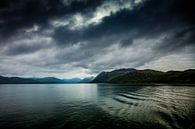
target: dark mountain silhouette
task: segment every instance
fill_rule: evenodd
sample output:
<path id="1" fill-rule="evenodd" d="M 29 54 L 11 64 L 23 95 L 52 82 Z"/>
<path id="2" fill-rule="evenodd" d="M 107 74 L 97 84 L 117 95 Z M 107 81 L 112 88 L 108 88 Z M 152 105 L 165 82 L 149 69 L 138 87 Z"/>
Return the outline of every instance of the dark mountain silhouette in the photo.
<path id="1" fill-rule="evenodd" d="M 135 69 L 117 69 L 119 70 L 115 70 L 110 72 L 102 72 L 97 76 L 96 76 L 92 82 L 103 83 L 110 82 L 108 81 L 114 78 L 116 78 L 128 73 L 135 71 Z"/>
<path id="2" fill-rule="evenodd" d="M 116 70 L 109 72 L 103 72 L 98 75 L 92 82 L 95 83 L 195 83 L 195 69 L 191 69 L 183 71 L 171 71 L 165 72 L 157 71 L 149 69 L 141 70 L 131 69 L 118 69 L 120 70 Z"/>
<path id="3" fill-rule="evenodd" d="M 0 84 L 43 84 L 62 83 L 86 83 L 90 82 L 95 83 L 191 83 L 195 84 L 195 69 L 191 69 L 183 71 L 172 71 L 164 72 L 148 69 L 142 70 L 138 70 L 130 68 L 131 69 L 119 69 L 108 72 L 102 72 L 94 78 L 95 77 L 90 77 L 82 79 L 78 78 L 66 79 L 59 79 L 54 77 L 36 78 L 30 78 L 10 77 L 6 77 L 0 76 Z"/>
<path id="4" fill-rule="evenodd" d="M 14 77 L 6 77 L 0 76 L 0 84 L 28 84 L 26 83 L 34 84 L 39 83 L 39 82 L 33 79 L 29 79 L 25 78 L 24 80 L 24 78 Z"/>
<path id="5" fill-rule="evenodd" d="M 66 79 L 60 79 L 53 77 L 36 78 L 28 78 L 12 77 L 6 77 L 0 76 L 0 84 L 50 84 L 65 83 L 86 83 L 90 82 L 95 78 L 93 77 L 89 77 L 82 79 L 78 78 Z"/>

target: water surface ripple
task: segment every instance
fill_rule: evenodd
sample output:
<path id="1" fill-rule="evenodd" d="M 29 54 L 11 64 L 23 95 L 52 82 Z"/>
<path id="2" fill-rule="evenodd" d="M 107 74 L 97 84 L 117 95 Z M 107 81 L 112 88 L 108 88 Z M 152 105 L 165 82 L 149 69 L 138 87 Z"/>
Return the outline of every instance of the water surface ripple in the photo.
<path id="1" fill-rule="evenodd" d="M 30 85 L 26 84 L 20 85 L 8 84 L 4 85 L 0 84 L 0 129 L 124 129 L 128 128 L 135 129 L 194 129 L 195 127 L 194 123 L 195 119 L 195 87 L 185 86 L 126 86 L 102 84 L 32 84 Z"/>

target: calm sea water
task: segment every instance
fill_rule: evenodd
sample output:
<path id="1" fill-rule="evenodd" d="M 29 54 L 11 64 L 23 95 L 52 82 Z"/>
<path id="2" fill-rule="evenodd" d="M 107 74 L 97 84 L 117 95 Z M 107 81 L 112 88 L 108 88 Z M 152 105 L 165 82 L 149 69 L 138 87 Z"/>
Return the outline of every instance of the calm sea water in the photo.
<path id="1" fill-rule="evenodd" d="M 7 84 L 5 85 L 0 85 L 0 129 L 125 129 L 129 128 L 134 129 L 194 129 L 195 127 L 194 120 L 195 122 L 195 87 L 183 86 L 125 86 L 89 84 L 21 84 Z"/>

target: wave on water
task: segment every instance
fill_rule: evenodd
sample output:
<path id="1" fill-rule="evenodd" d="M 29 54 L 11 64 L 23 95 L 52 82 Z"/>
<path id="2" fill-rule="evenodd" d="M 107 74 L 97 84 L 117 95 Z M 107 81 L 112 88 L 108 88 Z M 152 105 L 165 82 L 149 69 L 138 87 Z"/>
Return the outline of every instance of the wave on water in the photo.
<path id="1" fill-rule="evenodd" d="M 187 87 L 183 88 L 179 87 L 161 86 L 158 86 L 156 87 L 146 87 L 136 91 L 125 91 L 121 93 L 118 94 L 112 98 L 107 98 L 103 101 L 102 108 L 103 110 L 107 112 L 111 115 L 116 116 L 125 120 L 129 121 L 133 121 L 140 125 L 149 124 L 158 124 L 163 127 L 169 129 L 184 129 L 188 128 L 189 129 L 195 126 L 193 124 L 194 109 L 194 105 L 195 91 L 190 89 L 192 88 L 191 87 Z"/>

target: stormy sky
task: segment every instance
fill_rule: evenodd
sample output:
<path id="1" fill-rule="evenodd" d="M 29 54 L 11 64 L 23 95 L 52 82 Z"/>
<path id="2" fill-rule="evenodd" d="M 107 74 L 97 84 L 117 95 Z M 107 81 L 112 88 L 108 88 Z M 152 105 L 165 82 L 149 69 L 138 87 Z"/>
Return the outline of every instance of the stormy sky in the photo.
<path id="1" fill-rule="evenodd" d="M 36 77 L 54 76 L 61 78 L 68 78 L 93 76 L 102 71 L 120 68 L 131 68 L 144 69 L 148 68 L 165 71 L 172 70 L 183 70 L 191 68 L 195 68 L 195 4 L 194 0 L 1 0 L 0 9 L 0 75 L 9 76 Z"/>

